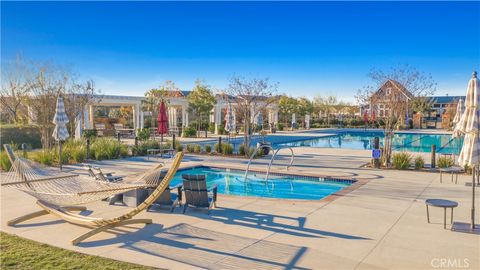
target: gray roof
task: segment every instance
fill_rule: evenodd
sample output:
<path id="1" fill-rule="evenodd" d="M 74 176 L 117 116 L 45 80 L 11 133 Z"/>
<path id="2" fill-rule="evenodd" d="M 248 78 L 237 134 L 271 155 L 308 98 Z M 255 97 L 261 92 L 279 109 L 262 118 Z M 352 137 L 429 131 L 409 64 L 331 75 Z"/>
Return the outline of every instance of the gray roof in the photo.
<path id="1" fill-rule="evenodd" d="M 431 96 L 433 97 L 429 97 L 429 98 L 432 103 L 443 104 L 452 104 L 457 103 L 459 99 L 461 99 L 465 100 L 465 96 Z"/>

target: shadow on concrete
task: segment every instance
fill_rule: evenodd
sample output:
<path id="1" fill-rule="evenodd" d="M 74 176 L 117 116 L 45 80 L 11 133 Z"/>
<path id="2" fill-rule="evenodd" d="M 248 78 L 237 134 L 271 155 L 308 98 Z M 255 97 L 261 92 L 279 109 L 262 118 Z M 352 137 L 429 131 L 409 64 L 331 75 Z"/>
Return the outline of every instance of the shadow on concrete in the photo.
<path id="1" fill-rule="evenodd" d="M 197 217 L 220 222 L 230 225 L 233 225 L 269 231 L 273 233 L 278 233 L 301 237 L 306 237 L 321 238 L 326 236 L 354 240 L 371 240 L 368 238 L 320 230 L 305 227 L 307 217 L 302 217 L 294 218 L 289 216 L 275 215 L 236 209 L 219 207 L 210 210 L 210 215 L 208 215 L 204 212 L 199 212 L 197 211 L 188 213 Z M 275 220 L 291 221 L 290 223 L 286 222 L 280 223 Z"/>
<path id="2" fill-rule="evenodd" d="M 159 224 L 152 224 L 139 231 L 125 234 L 119 234 L 113 239 L 94 241 L 78 244 L 82 247 L 93 247 L 120 243 L 123 248 L 157 257 L 165 258 L 198 267 L 212 269 L 308 269 L 297 266 L 298 262 L 306 252 L 307 248 L 234 235 L 197 227 L 182 223 L 165 229 Z"/>

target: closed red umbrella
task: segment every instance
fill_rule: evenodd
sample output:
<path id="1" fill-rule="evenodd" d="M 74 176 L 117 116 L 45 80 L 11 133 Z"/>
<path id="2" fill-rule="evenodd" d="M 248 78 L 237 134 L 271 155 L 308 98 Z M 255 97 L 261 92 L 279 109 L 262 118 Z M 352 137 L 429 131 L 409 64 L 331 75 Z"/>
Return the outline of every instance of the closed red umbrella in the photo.
<path id="1" fill-rule="evenodd" d="M 376 118 L 376 116 L 375 111 L 372 111 L 372 115 L 371 118 L 372 122 L 375 122 Z"/>
<path id="2" fill-rule="evenodd" d="M 160 104 L 159 113 L 157 119 L 158 126 L 157 131 L 157 133 L 161 135 L 161 148 L 163 144 L 163 135 L 168 133 L 168 119 L 166 107 L 164 102 L 163 100 Z"/>
<path id="3" fill-rule="evenodd" d="M 367 127 L 368 121 L 368 113 L 369 112 L 365 111 L 363 117 L 363 118 L 365 125 L 365 129 Z"/>

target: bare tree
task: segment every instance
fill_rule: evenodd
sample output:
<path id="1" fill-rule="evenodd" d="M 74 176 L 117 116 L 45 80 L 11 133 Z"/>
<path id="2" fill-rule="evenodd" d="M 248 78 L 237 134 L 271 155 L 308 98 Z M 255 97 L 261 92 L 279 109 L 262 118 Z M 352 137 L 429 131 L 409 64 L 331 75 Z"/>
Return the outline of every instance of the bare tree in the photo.
<path id="1" fill-rule="evenodd" d="M 332 113 L 336 112 L 336 110 L 339 104 L 339 102 L 336 96 L 328 96 L 326 97 L 318 96 L 314 98 L 314 103 L 313 101 L 314 107 L 314 111 L 319 114 L 321 113 L 326 115 L 327 121 L 327 125 L 331 124 L 330 123 L 330 117 Z"/>
<path id="2" fill-rule="evenodd" d="M 156 116 L 158 116 L 160 103 L 163 101 L 166 103 L 170 102 L 166 97 L 180 95 L 180 91 L 175 85 L 174 81 L 167 80 L 164 84 L 159 86 L 158 88 L 154 88 L 149 90 L 144 94 L 145 98 L 142 102 L 142 106 L 144 111 L 148 111 L 152 113 L 151 126 L 155 128 L 156 122 Z"/>
<path id="3" fill-rule="evenodd" d="M 226 91 L 228 95 L 236 97 L 235 101 L 237 106 L 236 107 L 242 114 L 244 122 L 244 145 L 249 146 L 251 142 L 251 135 L 250 128 L 252 125 L 252 120 L 257 116 L 259 112 L 265 109 L 269 105 L 275 101 L 274 95 L 277 91 L 278 87 L 278 83 L 273 83 L 267 78 L 253 78 L 249 79 L 237 76 L 233 76 L 230 80 L 230 83 Z"/>
<path id="4" fill-rule="evenodd" d="M 19 55 L 14 62 L 10 64 L 7 68 L 2 69 L 2 75 L 0 95 L 0 103 L 2 107 L 2 111 L 7 114 L 12 123 L 19 124 L 28 119 L 25 105 L 25 102 L 28 97 L 30 90 L 30 86 L 27 82 L 27 78 L 31 76 L 31 71 Z"/>
<path id="5" fill-rule="evenodd" d="M 57 96 L 63 96 L 65 103 L 65 109 L 70 121 L 70 132 L 74 131 L 75 119 L 82 111 L 84 106 L 92 99 L 95 92 L 92 82 L 83 83 L 77 83 L 74 76 L 67 68 L 55 65 L 52 63 L 41 63 L 27 62 L 17 59 L 16 65 L 12 67 L 8 67 L 5 73 L 13 75 L 4 78 L 1 83 L 9 87 L 2 87 L 2 99 L 12 102 L 9 107 L 12 114 L 16 114 L 18 120 L 18 109 L 15 113 L 15 107 L 23 106 L 27 111 L 24 115 L 29 118 L 31 124 L 38 128 L 41 136 L 42 146 L 45 149 L 51 147 L 52 143 L 52 135 L 54 124 L 52 123 L 55 112 Z"/>
<path id="6" fill-rule="evenodd" d="M 360 105 L 368 105 L 372 108 L 376 108 L 383 107 L 383 115 L 378 116 L 384 120 L 384 151 L 382 159 L 385 166 L 389 167 L 392 149 L 392 139 L 394 134 L 394 130 L 399 129 L 402 125 L 407 124 L 405 121 L 411 111 L 412 104 L 417 104 L 416 100 L 424 98 L 428 95 L 432 95 L 436 90 L 436 84 L 432 77 L 408 65 L 391 68 L 388 73 L 374 68 L 368 75 L 372 82 L 371 84 L 366 86 L 362 89 L 358 90 L 356 98 Z"/>
<path id="7" fill-rule="evenodd" d="M 76 121 L 78 121 L 83 113 L 84 109 L 87 104 L 100 101 L 102 97 L 95 98 L 96 95 L 98 95 L 98 91 L 95 89 L 94 82 L 90 80 L 84 83 L 78 83 L 72 80 L 70 87 L 65 88 L 63 93 L 66 113 L 70 121 L 68 126 L 70 134 L 74 134 L 76 126 Z"/>

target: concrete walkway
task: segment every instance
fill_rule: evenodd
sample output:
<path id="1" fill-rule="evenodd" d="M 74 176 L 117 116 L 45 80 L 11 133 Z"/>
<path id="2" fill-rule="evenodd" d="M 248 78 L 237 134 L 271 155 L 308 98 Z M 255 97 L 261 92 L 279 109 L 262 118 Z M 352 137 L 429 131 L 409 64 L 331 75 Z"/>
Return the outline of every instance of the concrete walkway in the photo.
<path id="1" fill-rule="evenodd" d="M 152 218 L 155 223 L 145 226 L 129 226 L 100 234 L 77 246 L 70 246 L 71 240 L 89 229 L 62 222 L 50 216 L 40 217 L 15 227 L 6 226 L 7 220 L 37 209 L 34 199 L 18 191 L 1 188 L 1 230 L 44 243 L 85 253 L 141 264 L 172 269 L 412 269 L 460 268 L 465 269 L 480 269 L 480 236 L 453 232 L 448 228 L 443 230 L 443 209 L 431 208 L 431 224 L 427 224 L 424 200 L 428 198 L 443 198 L 458 201 L 460 206 L 454 210 L 454 221 L 469 222 L 472 190 L 464 184 L 472 179 L 468 176 L 460 176 L 458 185 L 445 181 L 440 183 L 438 174 L 431 173 L 358 168 L 368 160 L 369 151 L 357 151 L 338 149 L 320 149 L 300 148 L 296 150 L 298 157 L 291 172 L 359 179 L 367 183 L 348 194 L 320 201 L 297 201 L 240 197 L 220 195 L 217 208 L 209 215 L 203 210 L 191 210 L 184 215 L 177 209 L 173 215 L 162 209 L 140 214 L 141 218 Z M 154 165 L 157 159 L 131 158 L 133 159 L 100 162 L 105 171 L 114 171 L 121 175 L 128 175 L 140 172 Z M 201 164 L 213 166 L 245 167 L 246 160 L 187 155 L 182 166 Z M 86 206 L 92 210 L 84 213 L 100 217 L 115 216 L 128 210 L 122 206 L 109 206 L 104 202 L 97 202 Z M 281 172 L 289 157 L 285 153 L 273 170 Z M 256 160 L 252 167 L 263 171 L 268 159 Z"/>

